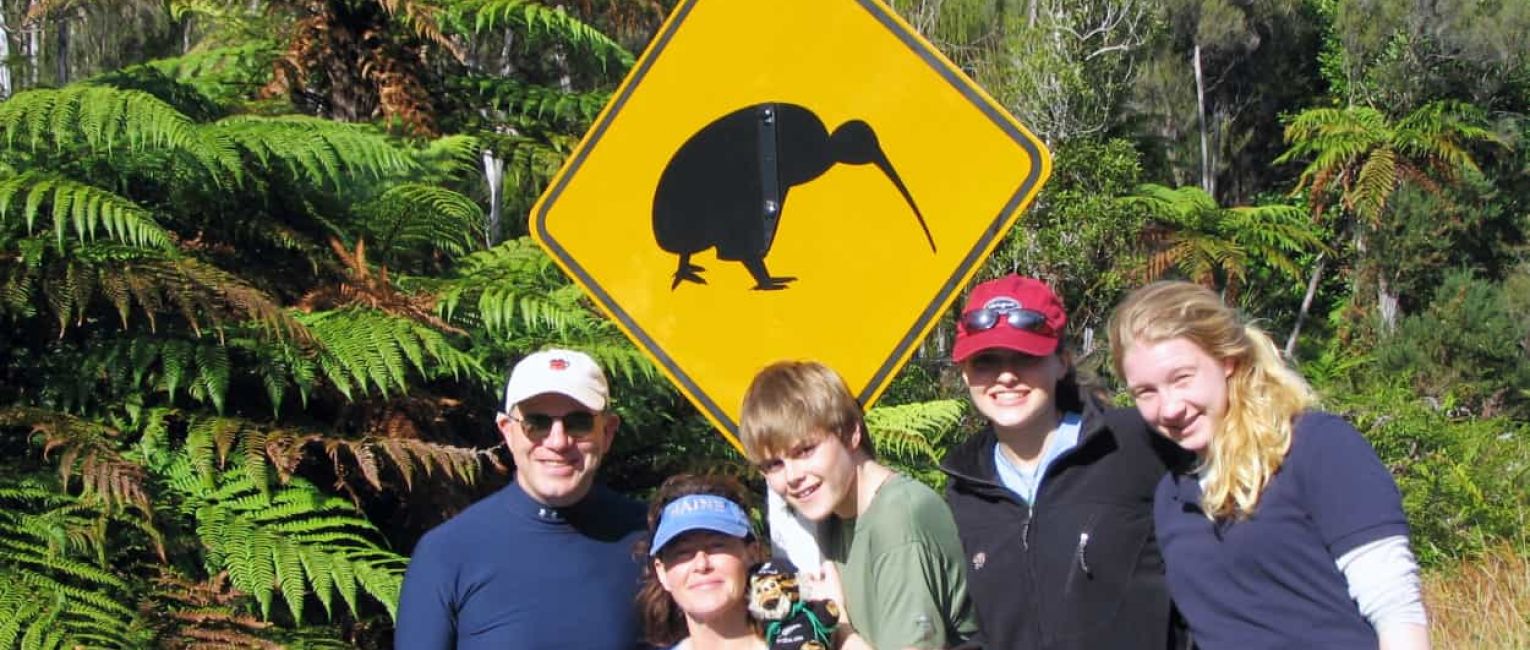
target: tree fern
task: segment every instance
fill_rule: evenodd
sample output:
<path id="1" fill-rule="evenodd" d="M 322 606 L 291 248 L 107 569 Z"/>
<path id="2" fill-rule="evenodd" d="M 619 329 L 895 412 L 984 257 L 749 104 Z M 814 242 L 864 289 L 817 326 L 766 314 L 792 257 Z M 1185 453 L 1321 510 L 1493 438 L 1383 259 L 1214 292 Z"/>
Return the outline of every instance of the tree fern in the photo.
<path id="1" fill-rule="evenodd" d="M 488 382 L 494 379 L 474 358 L 454 347 L 442 333 L 413 321 L 369 310 L 348 309 L 302 315 L 297 317 L 313 335 L 319 347 L 316 362 L 321 375 L 348 398 L 375 391 L 383 395 L 407 389 L 410 369 L 427 378 L 450 376 Z"/>
<path id="2" fill-rule="evenodd" d="M 6 281 L 8 292 L 41 293 L 42 301 L 52 309 L 61 329 L 67 329 L 71 322 L 81 323 L 98 298 L 113 306 L 125 327 L 135 305 L 153 329 L 166 314 L 177 316 L 198 336 L 207 325 L 218 330 L 228 324 L 251 322 L 272 338 L 305 342 L 310 338 L 304 327 L 270 297 L 228 272 L 194 258 L 169 252 L 132 248 L 110 243 L 90 242 L 67 245 L 60 255 L 20 240 L 17 247 L 31 253 Z M 12 263 L 8 260 L 0 260 L 0 272 Z"/>
<path id="3" fill-rule="evenodd" d="M 233 586 L 256 597 L 264 617 L 269 618 L 272 605 L 278 594 L 296 620 L 302 620 L 304 596 L 311 592 L 333 617 L 336 592 L 350 611 L 359 611 L 361 594 L 369 595 L 393 614 L 407 559 L 380 546 L 378 530 L 346 500 L 324 494 L 306 481 L 296 478 L 286 485 L 274 489 L 268 499 L 235 460 L 229 471 L 218 474 L 215 487 L 209 490 L 187 456 L 181 456 L 165 469 L 169 485 L 184 498 L 183 510 L 195 516 L 198 534 L 208 550 L 208 563 L 218 571 L 227 571 Z"/>
<path id="4" fill-rule="evenodd" d="M 569 14 L 561 8 L 529 0 L 465 0 L 453 4 L 449 9 L 449 24 L 456 30 L 466 32 L 480 32 L 512 29 L 532 43 L 556 42 L 569 45 L 605 65 L 614 65 L 620 72 L 630 68 L 634 61 L 633 55 L 603 33 Z"/>
<path id="5" fill-rule="evenodd" d="M 1144 260 L 1126 273 L 1148 282 L 1174 270 L 1193 281 L 1235 292 L 1245 283 L 1252 265 L 1261 265 L 1294 279 L 1299 278 L 1301 270 L 1295 260 L 1305 253 L 1326 251 L 1320 230 L 1311 223 L 1300 208 L 1285 205 L 1244 206 L 1223 209 L 1204 189 L 1192 186 L 1172 188 L 1146 183 L 1133 195 L 1121 199 L 1122 205 L 1145 212 L 1155 225 L 1142 238 L 1138 256 Z"/>
<path id="6" fill-rule="evenodd" d="M 415 163 L 385 135 L 367 126 L 341 123 L 303 116 L 260 117 L 256 116 L 233 116 L 205 126 L 213 137 L 225 138 L 251 154 L 264 166 L 280 166 L 293 176 L 316 185 L 326 185 L 337 190 L 343 188 L 353 179 L 403 175 L 415 169 Z"/>
<path id="7" fill-rule="evenodd" d="M 563 278 L 551 260 L 527 238 L 505 242 L 489 250 L 478 252 L 461 259 L 453 278 L 426 284 L 439 297 L 438 310 L 447 320 L 465 319 L 482 325 L 490 335 L 500 335 L 523 328 L 546 330 L 561 334 L 588 325 L 594 315 L 578 306 L 581 294 Z"/>
<path id="8" fill-rule="evenodd" d="M 44 172 L 29 171 L 14 177 L 0 179 L 0 226 L 15 223 L 24 223 L 28 234 L 36 233 L 40 216 L 61 245 L 70 232 L 79 240 L 89 240 L 102 233 L 121 243 L 142 247 L 165 248 L 170 246 L 171 237 L 154 219 L 149 212 L 130 200 L 95 186 Z"/>
<path id="9" fill-rule="evenodd" d="M 0 103 L 0 137 L 7 147 L 23 146 L 33 149 L 51 145 L 55 150 L 70 150 L 81 145 L 100 155 L 107 156 L 118 150 L 133 151 L 160 150 L 184 155 L 200 164 L 212 178 L 238 177 L 244 168 L 228 140 L 198 127 L 190 118 L 149 93 L 87 84 L 74 84 L 61 89 L 38 89 L 21 92 Z"/>
<path id="10" fill-rule="evenodd" d="M 374 200 L 360 207 L 359 211 L 365 216 L 360 233 L 374 243 L 373 250 L 382 252 L 386 259 L 412 255 L 428 255 L 436 251 L 458 256 L 468 253 L 480 238 L 485 223 L 483 212 L 476 203 L 459 193 L 437 186 L 418 183 L 400 183 L 390 187 Z"/>
<path id="11" fill-rule="evenodd" d="M 101 423 L 64 413 L 44 409 L 12 406 L 0 410 L 0 427 L 25 427 L 37 436 L 45 455 L 56 453 L 61 482 L 67 488 L 76 477 L 80 480 L 83 499 L 100 503 L 104 509 L 113 510 L 132 505 L 145 515 L 150 513 L 149 499 L 143 484 L 144 474 L 141 466 L 121 456 L 112 440 L 120 433 Z"/>
<path id="12" fill-rule="evenodd" d="M 475 104 L 488 107 L 498 111 L 524 116 L 544 124 L 581 129 L 590 125 L 611 96 L 609 91 L 569 92 L 528 83 L 512 78 L 478 75 L 466 75 L 449 79 L 449 87 L 456 93 L 475 98 Z"/>
<path id="13" fill-rule="evenodd" d="M 95 528 L 98 515 L 85 508 L 76 507 L 69 498 L 35 484 L 8 482 L 0 487 L 0 566 L 0 647 L 135 647 L 145 640 L 134 629 L 135 612 L 122 601 L 128 590 L 127 583 L 113 571 L 81 555 L 96 555 L 89 550 L 56 544 L 60 526 L 79 529 Z"/>
<path id="14" fill-rule="evenodd" d="M 965 401 L 955 399 L 876 407 L 865 413 L 865 422 L 880 459 L 892 466 L 923 481 L 937 486 L 944 481 L 938 467 L 946 443 L 965 412 Z"/>

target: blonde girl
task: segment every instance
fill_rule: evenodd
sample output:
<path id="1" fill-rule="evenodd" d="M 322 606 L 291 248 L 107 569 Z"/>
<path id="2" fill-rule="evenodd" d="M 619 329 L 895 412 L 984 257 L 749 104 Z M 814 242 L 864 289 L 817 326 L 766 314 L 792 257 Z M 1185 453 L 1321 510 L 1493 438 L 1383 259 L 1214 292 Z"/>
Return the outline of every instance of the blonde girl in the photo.
<path id="1" fill-rule="evenodd" d="M 1196 462 L 1163 478 L 1154 498 L 1154 525 L 1165 559 L 1170 592 L 1200 648 L 1311 647 L 1407 649 L 1428 648 L 1426 624 L 1399 491 L 1367 441 L 1341 417 L 1314 410 L 1315 397 L 1303 378 L 1283 363 L 1271 339 L 1257 327 L 1245 323 L 1209 289 L 1185 282 L 1159 282 L 1137 290 L 1118 306 L 1108 326 L 1113 361 L 1144 419 L 1161 434 L 1196 455 Z"/>

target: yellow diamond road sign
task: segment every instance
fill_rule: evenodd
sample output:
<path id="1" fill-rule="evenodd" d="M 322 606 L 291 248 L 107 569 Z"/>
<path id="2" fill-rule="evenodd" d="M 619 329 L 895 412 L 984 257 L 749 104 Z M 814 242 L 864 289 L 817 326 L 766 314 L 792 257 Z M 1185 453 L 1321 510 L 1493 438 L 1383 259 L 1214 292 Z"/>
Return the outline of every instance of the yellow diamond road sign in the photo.
<path id="1" fill-rule="evenodd" d="M 875 400 L 1033 197 L 1050 172 L 1047 152 L 1041 143 L 882 3 L 874 0 L 774 0 L 763 4 L 728 0 L 685 0 L 679 4 L 531 213 L 531 234 L 730 440 L 734 438 L 743 394 L 756 371 L 776 360 L 810 358 L 835 367 L 867 406 Z"/>

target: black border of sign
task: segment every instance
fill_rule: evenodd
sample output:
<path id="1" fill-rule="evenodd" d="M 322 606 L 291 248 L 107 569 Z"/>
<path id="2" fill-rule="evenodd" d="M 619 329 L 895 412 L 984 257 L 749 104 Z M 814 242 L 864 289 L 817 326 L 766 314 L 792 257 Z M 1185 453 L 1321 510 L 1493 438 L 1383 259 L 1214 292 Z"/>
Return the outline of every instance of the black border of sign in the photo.
<path id="1" fill-rule="evenodd" d="M 979 256 L 999 237 L 1007 215 L 1013 214 L 1039 179 L 1043 156 L 1032 141 L 982 96 L 978 88 L 959 75 L 951 64 L 907 30 L 888 8 L 873 0 L 855 0 L 869 13 L 1034 158 L 1029 173 L 986 229 L 978 244 L 974 246 L 876 372 L 857 398 L 864 405 L 890 377 L 898 361 L 918 343 L 919 334 L 939 315 L 937 310 L 961 289 L 961 280 L 979 260 Z M 586 141 L 547 193 L 534 219 L 549 251 L 565 264 L 602 305 L 682 384 L 682 388 L 705 408 L 715 422 L 723 423 L 731 436 L 737 436 L 737 425 L 653 340 L 593 279 L 568 253 L 546 228 L 546 218 L 559 196 L 622 109 L 643 78 L 661 54 L 699 0 L 689 0 L 677 7 L 666 29 L 655 37 L 655 41 L 600 122 L 594 125 Z"/>

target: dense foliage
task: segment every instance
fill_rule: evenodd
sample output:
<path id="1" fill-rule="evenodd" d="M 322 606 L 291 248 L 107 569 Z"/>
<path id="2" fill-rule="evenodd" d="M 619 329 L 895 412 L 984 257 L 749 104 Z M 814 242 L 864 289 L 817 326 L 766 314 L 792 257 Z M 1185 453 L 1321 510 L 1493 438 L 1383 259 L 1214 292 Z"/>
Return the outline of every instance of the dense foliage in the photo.
<path id="1" fill-rule="evenodd" d="M 505 480 L 507 460 L 491 422 L 503 373 L 520 354 L 556 342 L 589 350 L 611 370 L 624 424 L 605 473 L 617 487 L 641 493 L 674 471 L 699 468 L 753 475 L 738 456 L 525 237 L 527 211 L 673 3 L 641 0 L 448 0 L 232 3 L 215 0 L 124 5 L 11 0 L 0 3 L 0 524 L 0 647 L 386 647 L 406 555 L 421 533 Z M 1530 435 L 1530 157 L 1522 143 L 1530 130 L 1530 16 L 1520 3 L 1414 3 L 1401 0 L 1028 0 L 896 0 L 900 12 L 1050 144 L 1055 176 L 982 274 L 1019 271 L 1051 280 L 1071 307 L 1070 345 L 1107 391 L 1113 386 L 1096 332 L 1125 290 L 1163 276 L 1212 285 L 1288 342 L 1290 358 L 1369 437 L 1400 481 L 1422 559 L 1444 565 L 1506 541 L 1523 551 Z M 937 460 L 976 423 L 948 362 L 949 325 L 939 328 L 867 420 L 882 455 L 904 471 L 938 484 Z"/>

